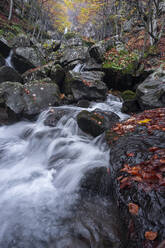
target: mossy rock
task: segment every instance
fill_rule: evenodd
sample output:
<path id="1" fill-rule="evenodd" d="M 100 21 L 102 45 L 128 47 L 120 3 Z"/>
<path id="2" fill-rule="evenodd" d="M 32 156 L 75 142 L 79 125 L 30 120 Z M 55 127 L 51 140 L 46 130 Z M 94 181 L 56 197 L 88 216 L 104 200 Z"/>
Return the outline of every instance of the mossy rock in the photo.
<path id="1" fill-rule="evenodd" d="M 132 100 L 136 98 L 136 93 L 130 90 L 125 90 L 127 91 L 122 92 L 121 96 L 124 101 L 131 100 Z"/>

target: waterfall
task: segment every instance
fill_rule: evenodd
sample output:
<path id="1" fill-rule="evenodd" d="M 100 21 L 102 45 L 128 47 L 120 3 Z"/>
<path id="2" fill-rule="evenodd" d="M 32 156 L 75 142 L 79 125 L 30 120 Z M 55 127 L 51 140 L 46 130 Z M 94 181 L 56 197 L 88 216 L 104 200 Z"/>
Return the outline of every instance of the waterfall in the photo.
<path id="1" fill-rule="evenodd" d="M 9 55 L 5 60 L 6 62 L 6 66 L 12 67 L 13 68 L 12 62 L 11 61 L 13 53 L 13 51 L 11 48 Z"/>
<path id="2" fill-rule="evenodd" d="M 64 34 L 68 33 L 68 27 L 65 27 Z"/>
<path id="3" fill-rule="evenodd" d="M 78 63 L 74 68 L 73 71 L 76 72 L 80 72 L 78 73 L 82 72 L 85 65 L 85 64 Z"/>
<path id="4" fill-rule="evenodd" d="M 79 210 L 74 207 L 79 197 L 78 191 L 81 180 L 87 171 L 93 168 L 108 167 L 109 161 L 109 151 L 106 145 L 102 140 L 102 136 L 93 139 L 81 132 L 78 127 L 76 120 L 77 113 L 83 109 L 72 106 L 56 107 L 55 109 L 69 109 L 68 114 L 64 115 L 58 122 L 56 127 L 49 127 L 44 125 L 45 120 L 49 114 L 49 110 L 42 113 L 36 122 L 23 121 L 13 125 L 0 127 L 0 213 L 0 248 L 64 248 L 68 247 L 81 248 L 89 247 L 94 248 L 105 248 L 101 245 L 102 239 L 98 236 L 111 235 L 110 228 L 118 221 L 114 220 L 116 214 L 116 208 L 106 200 L 96 198 L 91 201 L 87 200 L 80 205 Z M 118 106 L 114 111 L 118 113 L 123 118 L 127 117 L 120 114 L 119 106 L 120 102 L 116 98 L 112 101 L 108 98 L 106 102 L 99 105 L 99 103 L 93 103 L 88 110 L 90 111 L 97 107 L 101 107 L 102 110 L 115 107 L 115 102 Z M 101 234 L 102 230 L 98 227 L 107 221 L 107 217 L 109 220 Z M 80 234 L 85 237 L 89 245 L 85 245 L 83 240 L 79 239 Z M 112 211 L 110 215 L 108 211 Z M 94 228 L 95 224 L 97 229 Z"/>

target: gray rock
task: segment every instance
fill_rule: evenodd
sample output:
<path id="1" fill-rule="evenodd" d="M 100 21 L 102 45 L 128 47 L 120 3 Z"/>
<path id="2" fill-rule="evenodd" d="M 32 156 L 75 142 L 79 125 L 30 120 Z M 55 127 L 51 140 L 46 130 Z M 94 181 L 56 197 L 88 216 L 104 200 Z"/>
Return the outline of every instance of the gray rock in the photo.
<path id="1" fill-rule="evenodd" d="M 24 108 L 24 100 L 22 94 L 23 96 L 23 85 L 17 82 L 5 82 L 1 84 L 0 85 L 0 98 L 5 100 L 4 101 L 5 105 L 8 107 L 17 114 L 18 114 L 22 112 Z"/>
<path id="2" fill-rule="evenodd" d="M 21 56 L 26 59 L 30 61 L 35 67 L 40 66 L 42 65 L 42 61 L 41 56 L 38 55 L 36 50 L 34 48 L 28 47 L 18 47 L 17 49 L 16 47 L 15 54 Z"/>
<path id="3" fill-rule="evenodd" d="M 76 100 L 77 101 L 81 99 L 94 100 L 100 99 L 105 99 L 107 92 L 107 88 L 104 82 L 102 81 L 104 74 L 103 72 L 86 72 L 78 73 L 71 71 L 69 71 L 66 76 L 65 82 L 64 89 L 66 95 L 71 94 L 73 95 L 75 101 Z"/>
<path id="4" fill-rule="evenodd" d="M 109 112 L 104 112 L 98 109 L 95 109 L 97 110 L 91 112 L 84 110 L 80 112 L 77 116 L 77 122 L 80 129 L 86 133 L 87 133 L 95 137 L 99 135 L 109 128 L 113 126 L 118 120 L 119 122 L 119 118 L 115 113 L 108 111 Z"/>
<path id="5" fill-rule="evenodd" d="M 29 116 L 38 114 L 42 111 L 51 106 L 59 105 L 60 101 L 60 94 L 59 89 L 57 85 L 53 83 L 48 83 L 44 81 L 42 82 L 35 81 L 32 83 L 23 85 L 17 82 L 5 82 L 0 85 L 0 101 L 4 103 L 8 107 L 17 114 L 21 114 L 25 116 Z"/>
<path id="6" fill-rule="evenodd" d="M 22 74 L 23 79 L 24 81 L 24 83 L 29 83 L 30 81 L 39 80 L 49 77 L 52 68 L 54 63 L 53 62 L 49 62 L 49 63 L 43 66 L 32 69 L 29 70 Z"/>
<path id="7" fill-rule="evenodd" d="M 139 104 L 142 110 L 147 109 L 157 108 L 161 107 L 165 107 L 165 69 L 164 71 L 161 67 L 149 76 L 147 78 L 143 83 L 139 85 L 136 92 L 136 96 Z"/>
<path id="8" fill-rule="evenodd" d="M 37 114 L 51 106 L 55 106 L 59 105 L 60 101 L 60 92 L 58 86 L 54 83 L 46 83 L 45 81 L 41 82 L 35 81 L 29 84 L 25 84 L 23 98 L 25 102 L 25 106 L 24 113 L 28 115 L 33 115 Z"/>
<path id="9" fill-rule="evenodd" d="M 0 67 L 4 66 L 6 63 L 4 58 L 0 55 Z"/>
<path id="10" fill-rule="evenodd" d="M 10 53 L 11 48 L 10 47 L 7 42 L 4 38 L 0 38 L 0 54 L 5 58 L 7 58 Z"/>
<path id="11" fill-rule="evenodd" d="M 85 61 L 88 48 L 86 47 L 80 46 L 76 46 L 78 47 L 68 47 L 63 51 L 63 55 L 60 60 L 60 63 L 65 66 L 71 63 L 72 62 L 77 61 L 78 64 L 81 61 Z"/>
<path id="12" fill-rule="evenodd" d="M 8 81 L 15 82 L 22 82 L 22 78 L 19 73 L 14 70 L 13 68 L 6 66 L 2 66 L 0 69 L 0 83 Z"/>

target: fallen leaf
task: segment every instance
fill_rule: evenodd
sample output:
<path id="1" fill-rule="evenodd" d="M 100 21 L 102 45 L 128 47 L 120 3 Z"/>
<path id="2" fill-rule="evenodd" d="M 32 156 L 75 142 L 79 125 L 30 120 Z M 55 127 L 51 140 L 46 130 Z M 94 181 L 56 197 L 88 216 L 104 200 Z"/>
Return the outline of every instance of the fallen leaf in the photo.
<path id="1" fill-rule="evenodd" d="M 156 239 L 158 234 L 157 233 L 157 232 L 150 231 L 146 231 L 145 233 L 145 237 L 147 240 L 151 240 L 152 241 Z"/>
<path id="2" fill-rule="evenodd" d="M 133 203 L 130 203 L 128 204 L 129 212 L 134 215 L 138 215 L 139 207 L 138 205 Z"/>

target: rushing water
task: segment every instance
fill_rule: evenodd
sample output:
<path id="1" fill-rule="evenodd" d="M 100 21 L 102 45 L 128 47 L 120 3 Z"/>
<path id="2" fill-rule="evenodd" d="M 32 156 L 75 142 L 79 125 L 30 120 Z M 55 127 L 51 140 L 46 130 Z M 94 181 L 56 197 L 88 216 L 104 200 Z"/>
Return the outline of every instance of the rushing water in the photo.
<path id="1" fill-rule="evenodd" d="M 13 68 L 12 62 L 11 61 L 13 53 L 13 51 L 11 48 L 9 55 L 5 60 L 6 62 L 6 66 L 12 67 Z"/>
<path id="2" fill-rule="evenodd" d="M 80 205 L 76 207 L 79 197 L 78 190 L 80 182 L 84 174 L 90 169 L 96 167 L 108 166 L 109 158 L 109 151 L 103 142 L 101 136 L 95 139 L 93 139 L 82 133 L 79 129 L 76 122 L 75 117 L 81 109 L 77 107 L 67 107 L 73 111 L 68 113 L 58 122 L 56 127 L 49 127 L 44 125 L 44 121 L 49 111 L 43 112 L 35 123 L 25 121 L 9 126 L 0 127 L 0 234 L 0 248 L 88 248 L 120 247 L 118 246 L 109 246 L 109 243 L 105 243 L 105 234 L 117 244 L 116 238 L 114 238 L 114 233 L 109 231 L 116 222 L 115 216 L 116 210 L 112 204 L 105 199 L 96 198 L 83 200 Z M 90 106 L 89 110 L 96 108 L 112 110 L 120 115 L 121 119 L 127 116 L 120 113 L 121 103 L 115 98 L 110 98 L 104 103 L 94 103 Z"/>

